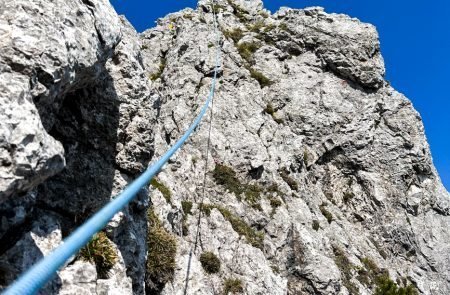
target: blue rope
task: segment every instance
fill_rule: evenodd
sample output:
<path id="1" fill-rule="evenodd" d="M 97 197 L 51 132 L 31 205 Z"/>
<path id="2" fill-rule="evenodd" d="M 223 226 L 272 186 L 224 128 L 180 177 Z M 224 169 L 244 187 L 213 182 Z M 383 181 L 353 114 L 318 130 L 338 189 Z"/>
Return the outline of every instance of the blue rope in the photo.
<path id="1" fill-rule="evenodd" d="M 86 244 L 89 242 L 93 235 L 103 229 L 116 213 L 123 209 L 136 195 L 160 170 L 189 137 L 198 125 L 205 114 L 213 97 L 215 89 L 220 53 L 219 43 L 216 41 L 216 60 L 213 79 L 208 97 L 201 111 L 184 135 L 154 164 L 123 190 L 124 191 L 90 218 L 67 238 L 63 243 L 47 256 L 42 259 L 30 269 L 26 272 L 5 291 L 2 295 L 24 295 L 37 293 L 56 273 L 62 266 Z M 216 20 L 214 17 L 214 28 L 216 35 L 216 40 L 219 40 Z"/>

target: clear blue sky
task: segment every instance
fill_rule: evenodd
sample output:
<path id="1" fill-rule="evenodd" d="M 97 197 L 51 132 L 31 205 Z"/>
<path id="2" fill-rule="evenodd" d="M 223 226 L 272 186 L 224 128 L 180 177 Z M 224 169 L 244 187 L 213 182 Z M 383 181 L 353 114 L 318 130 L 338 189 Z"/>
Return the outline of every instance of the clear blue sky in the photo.
<path id="1" fill-rule="evenodd" d="M 434 162 L 446 188 L 450 191 L 450 73 L 450 0 L 409 1 L 403 0 L 264 0 L 265 7 L 274 12 L 281 6 L 286 6 L 294 8 L 302 8 L 310 6 L 322 6 L 328 12 L 344 13 L 375 25 L 379 31 L 383 56 L 385 60 L 387 72 L 387 78 L 396 89 L 404 94 L 410 99 L 423 118 L 427 137 L 431 148 Z M 165 15 L 170 12 L 174 12 L 186 7 L 196 7 L 197 0 L 172 0 L 156 1 L 128 0 L 111 0 L 119 14 L 124 14 L 139 32 L 154 26 L 156 19 Z"/>

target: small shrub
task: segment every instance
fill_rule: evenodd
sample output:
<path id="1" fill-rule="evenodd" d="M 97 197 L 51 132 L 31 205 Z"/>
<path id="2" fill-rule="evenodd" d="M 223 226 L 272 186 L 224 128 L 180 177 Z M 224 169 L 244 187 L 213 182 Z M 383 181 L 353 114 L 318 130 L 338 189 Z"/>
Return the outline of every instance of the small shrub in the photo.
<path id="1" fill-rule="evenodd" d="M 308 158 L 309 160 L 308 152 L 305 150 L 303 153 L 303 160 L 306 166 L 307 164 L 308 166 Z"/>
<path id="2" fill-rule="evenodd" d="M 150 186 L 151 184 L 155 189 L 159 190 L 167 202 L 171 204 L 172 202 L 171 198 L 172 196 L 171 192 L 168 187 L 167 187 L 156 179 L 157 178 L 153 178 L 150 182 Z"/>
<path id="3" fill-rule="evenodd" d="M 192 211 L 193 203 L 190 201 L 183 201 L 181 202 L 182 208 L 182 209 L 185 215 L 192 214 L 191 209 Z"/>
<path id="4" fill-rule="evenodd" d="M 326 209 L 326 204 L 324 203 L 320 205 L 319 208 L 324 217 L 327 219 L 328 223 L 331 223 L 333 221 L 333 217 L 331 213 Z"/>
<path id="5" fill-rule="evenodd" d="M 212 43 L 208 43 L 208 48 L 210 48 L 214 47 L 214 44 Z"/>
<path id="6" fill-rule="evenodd" d="M 315 231 L 318 231 L 320 228 L 320 224 L 318 220 L 313 220 L 312 227 Z"/>
<path id="7" fill-rule="evenodd" d="M 175 237 L 166 231 L 159 220 L 154 211 L 150 209 L 147 214 L 147 218 L 149 225 L 147 237 L 147 245 L 148 249 L 146 269 L 146 278 L 149 285 L 163 286 L 164 284 L 173 279 L 176 264 L 175 259 L 177 248 L 176 240 Z"/>
<path id="8" fill-rule="evenodd" d="M 348 191 L 344 193 L 343 198 L 344 203 L 347 203 L 355 196 L 353 192 Z"/>
<path id="9" fill-rule="evenodd" d="M 236 44 L 244 35 L 241 29 L 240 28 L 236 28 L 232 30 L 227 30 L 223 32 L 224 36 L 229 39 L 232 39 Z"/>
<path id="10" fill-rule="evenodd" d="M 281 178 L 285 181 L 292 190 L 297 191 L 298 191 L 298 185 L 296 181 L 291 177 L 290 177 L 288 172 L 286 169 L 282 169 L 280 172 L 280 174 Z"/>
<path id="11" fill-rule="evenodd" d="M 242 293 L 244 292 L 243 285 L 241 280 L 236 278 L 229 278 L 224 281 L 224 289 L 223 293 L 226 295 L 232 293 Z"/>
<path id="12" fill-rule="evenodd" d="M 395 282 L 390 279 L 388 275 L 382 275 L 377 278 L 376 284 L 376 288 L 374 294 L 375 295 L 418 295 L 418 293 L 416 289 L 411 284 L 403 288 L 404 287 L 398 287 L 398 286 Z"/>
<path id="13" fill-rule="evenodd" d="M 261 88 L 267 87 L 273 84 L 273 82 L 262 73 L 254 69 L 250 68 L 250 74 L 253 79 L 257 80 L 257 81 L 260 85 Z"/>
<path id="14" fill-rule="evenodd" d="M 157 72 L 153 74 L 150 75 L 150 80 L 154 81 L 161 77 L 165 69 L 166 65 L 166 59 L 164 58 L 162 58 Z"/>
<path id="15" fill-rule="evenodd" d="M 97 272 L 100 278 L 104 279 L 108 278 L 109 272 L 116 262 L 117 260 L 117 254 L 111 242 L 108 238 L 104 232 L 100 232 L 95 235 L 87 245 L 80 250 L 79 255 L 83 260 L 88 261 L 95 264 Z"/>
<path id="16" fill-rule="evenodd" d="M 282 205 L 282 201 L 280 199 L 271 197 L 272 198 L 269 198 L 270 203 L 271 207 L 275 209 L 281 206 Z"/>
<path id="17" fill-rule="evenodd" d="M 219 259 L 214 253 L 210 252 L 205 252 L 201 254 L 200 259 L 201 264 L 203 268 L 208 274 L 212 274 L 217 273 L 220 271 L 221 263 Z"/>
<path id="18" fill-rule="evenodd" d="M 337 247 L 333 247 L 333 251 L 335 256 L 334 259 L 335 263 L 340 270 L 341 271 L 343 284 L 348 290 L 350 294 L 359 294 L 359 289 L 355 284 L 351 282 L 352 276 L 352 270 L 354 267 L 352 263 L 350 261 L 345 254 L 343 250 Z"/>
<path id="19" fill-rule="evenodd" d="M 360 260 L 365 268 L 358 271 L 359 276 L 357 278 L 361 283 L 369 287 L 371 286 L 375 288 L 374 295 L 417 295 L 418 293 L 412 284 L 407 285 L 407 279 L 403 279 L 405 287 L 400 287 L 389 277 L 389 273 L 387 270 L 379 268 L 372 259 L 366 257 Z M 399 280 L 399 284 L 402 282 Z"/>
<path id="20" fill-rule="evenodd" d="M 264 112 L 272 116 L 275 114 L 275 110 L 272 104 L 269 102 L 264 110 Z"/>
<path id="21" fill-rule="evenodd" d="M 217 164 L 213 172 L 213 177 L 217 184 L 224 186 L 224 188 L 233 193 L 240 199 L 242 194 L 244 194 L 246 202 L 251 206 L 256 209 L 261 210 L 259 203 L 263 189 L 257 185 L 241 183 L 237 177 L 236 173 L 233 169 L 225 165 Z"/>
<path id="22" fill-rule="evenodd" d="M 251 42 L 244 42 L 246 43 L 242 43 L 237 46 L 238 51 L 242 58 L 250 64 L 254 63 L 253 62 L 253 55 L 260 47 L 257 43 Z"/>
<path id="23" fill-rule="evenodd" d="M 272 265 L 270 266 L 273 272 L 273 273 L 278 274 L 280 273 L 280 271 L 279 267 L 275 265 Z"/>

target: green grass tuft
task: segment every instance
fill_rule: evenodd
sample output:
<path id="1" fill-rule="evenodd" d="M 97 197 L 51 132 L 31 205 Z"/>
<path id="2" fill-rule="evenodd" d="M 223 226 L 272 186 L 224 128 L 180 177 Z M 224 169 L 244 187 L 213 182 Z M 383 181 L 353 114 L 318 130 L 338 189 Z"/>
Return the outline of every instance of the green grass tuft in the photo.
<path id="1" fill-rule="evenodd" d="M 149 209 L 147 214 L 147 218 L 149 225 L 147 237 L 147 244 L 148 250 L 146 270 L 147 281 L 151 281 L 155 285 L 163 285 L 173 279 L 176 265 L 175 259 L 177 248 L 176 240 L 174 236 L 167 232 L 156 215 L 153 210 Z"/>
<path id="2" fill-rule="evenodd" d="M 264 234 L 265 233 L 256 231 L 240 218 L 232 213 L 228 209 L 221 207 L 217 205 L 213 205 L 203 204 L 200 209 L 205 215 L 210 216 L 211 210 L 215 208 L 220 212 L 227 221 L 229 221 L 233 229 L 240 235 L 245 237 L 248 243 L 257 248 L 261 249 L 263 248 Z"/>
<path id="3" fill-rule="evenodd" d="M 238 51 L 241 56 L 247 63 L 252 64 L 253 64 L 253 55 L 260 47 L 261 46 L 256 43 L 252 42 L 243 42 L 237 46 Z"/>
<path id="4" fill-rule="evenodd" d="M 285 181 L 292 190 L 297 191 L 299 190 L 298 185 L 296 181 L 290 176 L 288 171 L 286 170 L 288 169 L 282 169 L 280 172 L 280 174 L 281 178 Z"/>
<path id="5" fill-rule="evenodd" d="M 257 185 L 251 184 L 242 183 L 237 177 L 236 172 L 231 168 L 221 164 L 217 164 L 213 172 L 213 177 L 216 183 L 223 186 L 227 190 L 235 194 L 238 199 L 240 199 L 242 194 L 244 194 L 245 200 L 250 206 L 256 209 L 261 210 L 259 203 L 263 189 Z"/>
<path id="6" fill-rule="evenodd" d="M 209 274 L 214 274 L 219 272 L 220 271 L 221 263 L 219 259 L 214 253 L 210 252 L 205 252 L 201 254 L 200 259 L 201 264 L 204 270 Z"/>
<path id="7" fill-rule="evenodd" d="M 268 78 L 262 73 L 252 68 L 249 69 L 251 77 L 256 80 L 260 85 L 261 88 L 267 87 L 273 84 L 274 82 Z"/>
<path id="8" fill-rule="evenodd" d="M 343 284 L 346 287 L 350 294 L 359 294 L 359 289 L 355 284 L 351 282 L 352 276 L 352 270 L 354 266 L 350 261 L 345 254 L 343 250 L 337 247 L 333 247 L 333 251 L 335 256 L 334 259 L 335 263 L 341 271 Z"/>
<path id="9" fill-rule="evenodd" d="M 150 80 L 154 81 L 161 77 L 165 69 L 166 65 L 166 59 L 164 58 L 162 58 L 157 72 L 149 76 Z"/>
<path id="10" fill-rule="evenodd" d="M 95 264 L 98 276 L 102 279 L 107 279 L 109 276 L 109 272 L 116 262 L 118 257 L 116 252 L 111 242 L 108 238 L 104 232 L 100 232 L 95 235 L 87 245 L 80 250 L 79 255 L 83 260 L 88 261 Z"/>
<path id="11" fill-rule="evenodd" d="M 171 192 L 168 187 L 167 187 L 156 179 L 157 178 L 153 178 L 150 182 L 150 186 L 151 184 L 155 189 L 159 190 L 165 199 L 169 204 L 172 204 L 172 196 Z"/>
<path id="12" fill-rule="evenodd" d="M 242 280 L 235 278 L 229 278 L 224 281 L 224 288 L 223 293 L 226 295 L 232 293 L 236 294 L 237 293 L 242 293 L 244 292 Z"/>
<path id="13" fill-rule="evenodd" d="M 191 209 L 192 211 L 193 203 L 190 201 L 183 201 L 181 202 L 182 208 L 182 209 L 185 215 L 192 214 Z"/>
<path id="14" fill-rule="evenodd" d="M 312 227 L 315 231 L 318 231 L 320 228 L 320 224 L 318 220 L 313 220 Z"/>
<path id="15" fill-rule="evenodd" d="M 234 28 L 236 29 L 228 30 L 224 31 L 223 33 L 226 38 L 231 39 L 236 43 L 244 36 L 243 31 L 239 28 Z"/>
<path id="16" fill-rule="evenodd" d="M 333 216 L 326 208 L 326 203 L 322 203 L 319 207 L 320 210 L 324 217 L 327 219 L 328 223 L 331 223 L 333 220 Z"/>

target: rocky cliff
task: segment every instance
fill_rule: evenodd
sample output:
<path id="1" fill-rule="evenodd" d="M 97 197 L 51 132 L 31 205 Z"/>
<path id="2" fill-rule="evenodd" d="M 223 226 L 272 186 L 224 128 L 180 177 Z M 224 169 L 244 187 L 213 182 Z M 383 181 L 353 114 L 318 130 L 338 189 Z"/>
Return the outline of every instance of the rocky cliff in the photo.
<path id="1" fill-rule="evenodd" d="M 54 277 L 41 294 L 365 294 L 450 294 L 450 199 L 434 167 L 421 120 L 408 99 L 394 90 L 384 78 L 385 70 L 376 29 L 349 16 L 325 13 L 321 8 L 294 9 L 284 8 L 271 15 L 259 0 L 219 0 L 213 8 L 210 1 L 200 0 L 196 10 L 186 9 L 158 20 L 157 26 L 138 35 L 126 19 L 117 15 L 107 0 L 51 1 L 0 0 L 0 265 L 0 289 L 11 283 L 18 275 L 60 243 L 62 239 L 121 190 L 183 134 L 203 104 L 209 90 L 215 63 L 213 9 L 218 14 L 221 60 L 213 108 L 191 138 L 142 193 Z M 208 124 L 211 120 L 211 145 L 207 159 Z"/>

